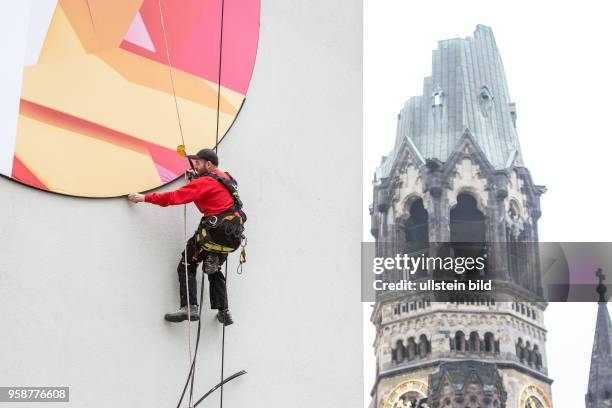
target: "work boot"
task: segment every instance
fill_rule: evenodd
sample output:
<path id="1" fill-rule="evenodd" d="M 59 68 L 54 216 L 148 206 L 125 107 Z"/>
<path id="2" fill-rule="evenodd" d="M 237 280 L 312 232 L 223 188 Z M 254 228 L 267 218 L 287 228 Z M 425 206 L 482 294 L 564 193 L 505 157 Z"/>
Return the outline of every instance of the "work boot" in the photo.
<path id="1" fill-rule="evenodd" d="M 164 317 L 166 321 L 173 322 L 180 322 L 184 321 L 188 319 L 188 311 L 187 306 L 182 306 L 177 312 L 171 313 L 167 313 Z M 199 309 L 198 305 L 191 305 L 190 308 L 190 313 L 189 313 L 191 321 L 199 321 Z"/>
<path id="2" fill-rule="evenodd" d="M 228 309 L 223 309 L 225 310 L 219 310 L 217 314 L 217 320 L 225 326 L 228 326 L 234 323 L 230 313 Z"/>

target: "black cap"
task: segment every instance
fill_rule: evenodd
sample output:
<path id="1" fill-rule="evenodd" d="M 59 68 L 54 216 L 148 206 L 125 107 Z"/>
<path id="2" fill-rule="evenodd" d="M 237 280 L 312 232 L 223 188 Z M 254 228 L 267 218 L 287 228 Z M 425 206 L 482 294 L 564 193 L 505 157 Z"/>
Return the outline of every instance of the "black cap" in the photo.
<path id="1" fill-rule="evenodd" d="M 190 159 L 199 160 L 203 160 L 212 162 L 215 166 L 218 166 L 219 161 L 216 153 L 214 150 L 206 148 L 201 150 L 195 155 L 188 155 L 187 157 Z"/>

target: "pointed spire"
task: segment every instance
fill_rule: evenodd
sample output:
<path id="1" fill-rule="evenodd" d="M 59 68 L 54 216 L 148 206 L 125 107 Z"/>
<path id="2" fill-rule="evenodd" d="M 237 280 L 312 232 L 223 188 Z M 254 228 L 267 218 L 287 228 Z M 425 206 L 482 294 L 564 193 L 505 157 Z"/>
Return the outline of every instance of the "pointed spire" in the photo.
<path id="1" fill-rule="evenodd" d="M 598 310 L 591 360 L 588 389 L 585 399 L 586 408 L 600 408 L 609 407 L 612 403 L 612 322 L 609 314 L 605 297 L 606 287 L 603 283 L 605 276 L 600 268 L 595 273 L 598 278 L 599 282 L 596 290 L 599 295 Z"/>
<path id="2" fill-rule="evenodd" d="M 599 281 L 596 290 L 598 292 L 599 296 L 599 302 L 606 302 L 605 297 L 605 293 L 607 289 L 603 282 L 605 280 L 605 276 L 601 268 L 599 268 L 595 273 Z"/>

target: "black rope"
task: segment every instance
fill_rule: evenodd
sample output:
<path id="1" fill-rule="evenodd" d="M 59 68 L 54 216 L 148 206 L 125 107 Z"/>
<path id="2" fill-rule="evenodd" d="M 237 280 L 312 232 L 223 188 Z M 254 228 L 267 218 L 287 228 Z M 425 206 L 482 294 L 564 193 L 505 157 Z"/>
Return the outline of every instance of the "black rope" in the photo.
<path id="1" fill-rule="evenodd" d="M 220 108 L 222 65 L 223 38 L 224 18 L 224 0 L 221 0 L 220 42 L 219 43 L 219 56 L 217 97 L 216 118 L 216 125 L 215 152 L 218 152 L 220 120 Z M 199 345 L 202 316 L 202 310 L 204 286 L 204 273 L 202 277 L 200 300 L 200 318 L 198 324 L 198 330 L 194 355 L 186 383 L 181 394 L 177 408 L 179 408 L 185 394 L 186 388 L 190 381 L 190 401 L 192 401 L 195 373 L 197 353 Z M 221 387 L 221 405 L 222 407 L 223 384 L 223 360 L 225 332 L 225 324 L 223 327 L 222 350 Z M 225 277 L 227 277 L 227 259 L 226 262 L 226 268 Z"/>
<path id="2" fill-rule="evenodd" d="M 202 401 L 218 388 L 223 387 L 223 385 L 236 378 L 247 373 L 244 369 L 232 375 L 219 383 L 210 390 L 194 404 L 194 407 L 201 403 Z"/>
<path id="3" fill-rule="evenodd" d="M 222 408 L 223 406 L 223 388 L 224 380 L 223 382 L 224 376 L 224 362 L 225 340 L 225 324 L 223 324 L 222 333 L 222 340 L 221 363 L 221 373 L 220 377 L 221 381 L 220 386 L 220 407 Z M 227 288 L 227 277 L 228 263 L 226 259 L 224 277 L 225 278 L 226 286 Z"/>
<path id="4" fill-rule="evenodd" d="M 205 277 L 204 268 L 202 268 L 201 286 L 200 301 L 199 317 L 198 322 L 198 331 L 196 341 L 196 345 L 193 358 L 192 366 L 190 369 L 191 382 L 190 387 L 190 396 L 189 401 L 193 403 L 193 393 L 195 374 L 196 362 L 198 349 L 200 338 L 200 331 L 202 323 L 203 305 L 203 301 L 204 285 Z"/>
<path id="5" fill-rule="evenodd" d="M 215 152 L 218 152 L 219 137 L 220 119 L 221 84 L 222 74 L 223 39 L 224 17 L 224 0 L 221 0 L 221 11 L 220 32 L 219 55 L 217 101 L 216 131 Z M 220 408 L 223 408 L 223 396 L 224 374 L 224 362 L 225 340 L 225 323 L 223 323 L 222 334 L 222 348 L 221 363 L 220 386 Z M 224 278 L 227 286 L 227 275 L 228 261 L 226 258 Z"/>
<path id="6" fill-rule="evenodd" d="M 219 137 L 220 117 L 220 103 L 221 87 L 222 65 L 223 36 L 224 18 L 224 0 L 221 0 L 221 13 L 220 36 L 219 58 L 218 77 L 218 85 L 217 106 L 216 129 L 215 152 L 218 152 Z"/>
<path id="7" fill-rule="evenodd" d="M 203 303 L 204 283 L 205 274 L 203 272 L 202 277 L 200 297 L 200 313 L 194 354 L 189 373 L 176 408 L 180 408 L 188 386 L 191 382 L 190 397 L 192 397 L 195 372 L 196 359 L 199 348 L 199 344 L 201 337 L 202 307 Z M 220 403 L 222 408 L 223 400 L 223 386 L 230 381 L 247 373 L 244 369 L 224 379 L 224 359 L 225 337 L 225 324 L 222 330 L 222 348 L 221 381 L 201 397 L 193 406 L 194 407 L 201 403 L 203 400 L 215 391 L 220 388 Z M 226 260 L 224 277 L 227 279 L 227 274 L 228 266 Z"/>
<path id="8" fill-rule="evenodd" d="M 202 277 L 200 299 L 200 316 L 198 326 L 196 342 L 194 354 L 187 379 L 183 388 L 177 407 L 179 408 L 183 400 L 188 385 L 190 384 L 190 401 L 192 401 L 197 355 L 199 347 L 199 342 L 201 337 L 202 313 L 204 286 L 204 273 Z M 221 15 L 219 53 L 217 99 L 216 125 L 215 152 L 218 152 L 220 123 L 221 82 L 222 72 L 223 39 L 224 19 L 224 0 L 221 0 Z M 244 370 L 234 374 L 226 379 L 224 379 L 224 362 L 225 340 L 225 323 L 222 330 L 222 344 L 221 371 L 220 382 L 210 390 L 193 405 L 195 407 L 213 392 L 220 387 L 220 407 L 223 408 L 223 388 L 224 384 L 246 373 Z M 227 277 L 228 261 L 226 258 L 224 278 L 227 286 Z"/>
<path id="9" fill-rule="evenodd" d="M 202 319 L 203 305 L 204 283 L 205 276 L 203 271 L 202 276 L 200 298 L 200 309 L 198 325 L 196 341 L 193 359 L 191 363 L 190 369 L 184 386 L 180 397 L 177 406 L 179 408 L 182 402 L 187 388 L 191 378 L 190 398 L 193 394 L 193 379 L 195 375 L 195 369 L 196 359 L 198 351 L 201 334 Z"/>

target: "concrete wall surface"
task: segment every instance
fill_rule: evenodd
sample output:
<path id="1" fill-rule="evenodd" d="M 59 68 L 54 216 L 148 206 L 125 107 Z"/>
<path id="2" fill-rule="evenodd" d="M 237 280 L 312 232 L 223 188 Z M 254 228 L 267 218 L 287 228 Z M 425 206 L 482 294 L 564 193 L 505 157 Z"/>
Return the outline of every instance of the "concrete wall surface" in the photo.
<path id="1" fill-rule="evenodd" d="M 362 406 L 362 329 L 359 282 L 359 243 L 361 234 L 362 30 L 361 1 L 263 0 L 259 49 L 253 79 L 242 112 L 219 149 L 221 165 L 238 179 L 248 215 L 248 262 L 243 275 L 236 275 L 237 253 L 229 258 L 229 302 L 236 323 L 226 329 L 226 374 L 245 368 L 249 373 L 225 386 L 224 407 L 351 407 Z M 44 407 L 174 407 L 188 370 L 187 324 L 173 325 L 163 321 L 163 314 L 178 307 L 178 287 L 175 269 L 183 242 L 183 209 L 129 204 L 126 199 L 80 199 L 42 192 L 0 177 L 0 386 L 70 386 L 70 403 L 48 403 Z M 221 328 L 208 308 L 205 314 L 195 393 L 198 397 L 219 380 Z M 192 232 L 199 219 L 194 207 L 188 207 L 188 233 Z M 11 13 L 8 5 L 1 20 L 27 18 L 27 13 Z M 198 407 L 219 406 L 218 392 Z M 16 112 L 3 110 L 0 115 L 9 120 Z M 178 188 L 183 181 L 176 181 L 162 190 Z M 194 342 L 196 325 L 191 326 Z"/>

